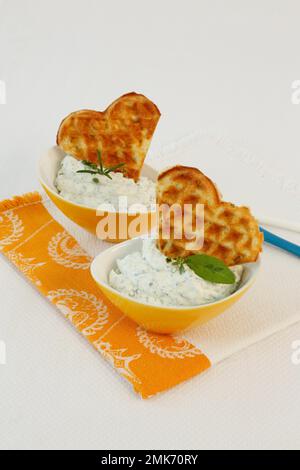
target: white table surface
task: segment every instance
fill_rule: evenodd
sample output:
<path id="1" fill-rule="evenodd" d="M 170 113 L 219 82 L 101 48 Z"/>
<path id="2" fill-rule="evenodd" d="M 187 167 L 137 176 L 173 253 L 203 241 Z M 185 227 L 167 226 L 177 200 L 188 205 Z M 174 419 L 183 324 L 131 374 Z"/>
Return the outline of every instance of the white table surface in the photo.
<path id="1" fill-rule="evenodd" d="M 180 161 L 197 165 L 217 181 L 227 199 L 248 204 L 258 213 L 300 221 L 300 141 L 299 137 L 300 107 L 291 103 L 291 83 L 300 78 L 299 25 L 300 3 L 296 0 L 193 0 L 181 1 L 109 0 L 0 0 L 0 80 L 6 81 L 7 105 L 0 105 L 0 199 L 38 188 L 35 171 L 38 155 L 53 144 L 60 120 L 71 111 L 82 108 L 102 109 L 120 94 L 132 90 L 143 92 L 160 106 L 162 117 L 152 145 L 149 162 L 161 168 L 166 162 L 163 155 L 172 153 L 174 163 Z M 300 323 L 234 356 L 207 373 L 148 401 L 141 401 L 73 328 L 2 259 L 0 265 L 0 339 L 7 345 L 7 364 L 0 366 L 1 399 L 0 404 L 0 448 L 196 449 L 201 448 L 300 448 L 300 366 L 291 364 L 292 342 L 300 339 Z M 184 138 L 197 130 L 198 136 L 189 152 L 177 151 Z M 296 234 L 286 233 L 291 240 L 300 241 Z M 293 291 L 282 294 L 292 297 Z"/>

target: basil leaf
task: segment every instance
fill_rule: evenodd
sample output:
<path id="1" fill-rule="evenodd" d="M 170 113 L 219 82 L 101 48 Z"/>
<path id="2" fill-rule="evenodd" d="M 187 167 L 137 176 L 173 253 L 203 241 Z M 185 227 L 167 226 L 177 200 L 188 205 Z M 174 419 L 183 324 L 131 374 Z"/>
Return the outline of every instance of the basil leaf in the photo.
<path id="1" fill-rule="evenodd" d="M 227 284 L 233 284 L 237 281 L 234 274 L 225 264 L 225 263 L 217 258 L 203 254 L 198 254 L 190 256 L 185 259 L 185 263 L 194 271 L 196 275 L 206 280 L 214 283 Z"/>

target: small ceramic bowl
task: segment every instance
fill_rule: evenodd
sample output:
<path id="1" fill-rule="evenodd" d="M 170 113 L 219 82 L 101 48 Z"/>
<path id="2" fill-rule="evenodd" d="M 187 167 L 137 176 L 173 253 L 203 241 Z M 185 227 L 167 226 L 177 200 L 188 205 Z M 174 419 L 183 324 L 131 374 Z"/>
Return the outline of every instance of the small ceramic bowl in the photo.
<path id="1" fill-rule="evenodd" d="M 156 226 L 156 211 L 151 211 L 134 214 L 123 212 L 119 212 L 113 213 L 105 212 L 97 216 L 96 208 L 92 208 L 72 202 L 60 196 L 54 184 L 59 166 L 65 154 L 58 146 L 54 146 L 40 159 L 38 169 L 40 182 L 46 192 L 55 205 L 71 220 L 98 237 L 113 243 L 117 243 L 131 238 L 129 230 L 130 224 L 138 219 L 141 226 L 140 235 L 151 231 Z M 111 237 L 99 231 L 99 221 L 111 215 L 116 217 L 116 236 Z M 157 180 L 157 172 L 150 166 L 144 164 L 142 172 L 142 175 L 147 177 L 153 181 Z M 143 232 L 143 226 L 147 228 Z M 122 233 L 122 238 L 118 235 Z"/>
<path id="2" fill-rule="evenodd" d="M 113 288 L 108 284 L 108 277 L 110 270 L 116 267 L 116 260 L 136 251 L 141 251 L 142 247 L 142 238 L 136 238 L 110 248 L 97 256 L 92 263 L 91 268 L 91 274 L 101 290 L 111 302 L 121 309 L 121 311 L 137 323 L 146 329 L 156 333 L 171 334 L 180 332 L 205 323 L 221 314 L 240 299 L 247 291 L 254 282 L 260 267 L 260 262 L 245 264 L 242 279 L 238 290 L 227 298 L 209 304 L 189 307 L 172 307 L 152 305 L 141 302 L 122 294 Z"/>

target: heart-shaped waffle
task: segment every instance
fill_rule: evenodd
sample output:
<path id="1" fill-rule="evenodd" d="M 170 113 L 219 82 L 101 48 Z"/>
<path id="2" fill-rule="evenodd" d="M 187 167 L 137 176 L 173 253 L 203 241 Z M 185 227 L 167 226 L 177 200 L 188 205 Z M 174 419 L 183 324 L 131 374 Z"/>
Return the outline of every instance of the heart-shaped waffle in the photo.
<path id="1" fill-rule="evenodd" d="M 111 104 L 104 112 L 89 110 L 73 112 L 62 121 L 57 136 L 57 144 L 67 153 L 78 159 L 97 163 L 97 150 L 101 151 L 104 166 L 109 167 L 124 163 L 124 167 L 118 170 L 124 172 L 124 176 L 138 180 L 151 140 L 160 117 L 160 113 L 156 105 L 143 95 L 134 93 L 130 93 L 122 96 Z"/>
<path id="2" fill-rule="evenodd" d="M 196 227 L 197 210 L 196 205 L 204 204 L 204 239 L 202 248 L 195 250 L 189 248 L 191 240 L 185 236 L 179 240 L 175 235 L 178 231 L 178 224 L 182 224 L 182 218 L 159 211 L 159 237 L 157 241 L 157 246 L 164 255 L 171 258 L 184 257 L 201 252 L 219 258 L 229 266 L 256 261 L 262 249 L 263 237 L 256 220 L 252 215 L 249 209 L 245 207 L 239 207 L 227 202 L 223 202 L 214 183 L 197 169 L 183 166 L 176 166 L 163 172 L 158 176 L 157 189 L 157 202 L 159 206 L 166 205 L 171 206 L 177 203 L 183 210 L 184 204 L 192 204 L 192 226 Z M 164 236 L 164 227 L 170 225 L 170 235 L 168 239 Z"/>

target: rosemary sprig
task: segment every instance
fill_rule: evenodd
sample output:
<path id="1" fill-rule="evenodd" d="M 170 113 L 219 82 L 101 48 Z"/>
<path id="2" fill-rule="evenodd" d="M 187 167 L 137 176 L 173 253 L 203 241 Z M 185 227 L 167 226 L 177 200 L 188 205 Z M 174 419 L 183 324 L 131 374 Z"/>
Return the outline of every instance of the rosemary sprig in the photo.
<path id="1" fill-rule="evenodd" d="M 93 175 L 101 175 L 105 176 L 110 179 L 112 179 L 110 173 L 124 166 L 125 164 L 126 163 L 121 163 L 117 165 L 110 167 L 104 167 L 102 159 L 102 155 L 100 150 L 97 150 L 98 165 L 94 163 L 84 160 L 81 162 L 89 169 L 79 170 L 78 169 L 77 173 L 87 173 Z"/>

